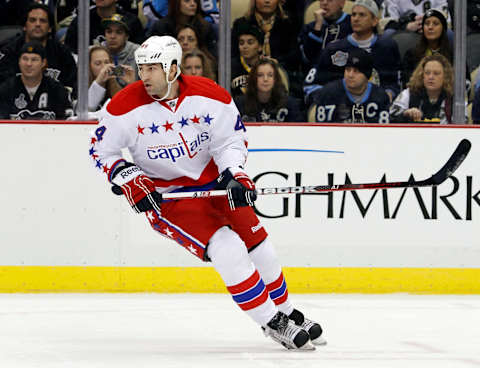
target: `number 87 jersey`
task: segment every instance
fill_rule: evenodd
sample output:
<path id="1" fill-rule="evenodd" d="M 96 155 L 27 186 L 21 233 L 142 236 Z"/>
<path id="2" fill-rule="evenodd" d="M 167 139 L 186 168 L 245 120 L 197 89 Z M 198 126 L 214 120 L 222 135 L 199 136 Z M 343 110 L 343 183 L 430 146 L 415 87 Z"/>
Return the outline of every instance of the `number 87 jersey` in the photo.
<path id="1" fill-rule="evenodd" d="M 390 122 L 389 114 L 390 98 L 383 89 L 369 82 L 365 90 L 361 96 L 353 96 L 346 87 L 344 80 L 340 79 L 329 83 L 321 89 L 314 92 L 312 97 L 313 103 L 310 108 L 314 110 L 315 122 L 361 123 L 375 123 L 386 124 Z"/>
<path id="2" fill-rule="evenodd" d="M 178 80 L 180 89 L 179 97 L 173 100 L 157 101 L 147 94 L 141 80 L 129 85 L 116 94 L 106 108 L 91 138 L 89 153 L 96 168 L 107 175 L 123 159 L 121 149 L 128 148 L 134 163 L 149 177 L 153 179 L 158 191 L 165 192 L 183 187 L 212 185 L 220 173 L 229 167 L 236 167 L 245 165 L 248 152 L 246 146 L 247 139 L 245 127 L 242 122 L 238 111 L 230 95 L 221 87 L 207 78 L 181 75 Z"/>

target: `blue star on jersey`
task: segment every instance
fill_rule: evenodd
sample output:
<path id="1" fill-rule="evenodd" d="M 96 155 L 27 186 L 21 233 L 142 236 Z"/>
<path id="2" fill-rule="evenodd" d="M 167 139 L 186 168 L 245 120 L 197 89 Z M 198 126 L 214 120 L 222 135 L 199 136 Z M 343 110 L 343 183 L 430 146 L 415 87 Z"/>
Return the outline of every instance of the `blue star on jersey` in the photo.
<path id="1" fill-rule="evenodd" d="M 209 114 L 207 114 L 204 118 L 204 122 L 208 124 L 209 126 L 211 122 L 214 118 L 209 116 Z"/>
<path id="2" fill-rule="evenodd" d="M 156 123 L 152 123 L 152 126 L 148 128 L 150 129 L 152 134 L 154 133 L 158 133 L 159 134 L 158 128 L 160 127 L 157 125 L 154 124 Z"/>
<path id="3" fill-rule="evenodd" d="M 182 119 L 177 123 L 181 124 L 181 128 L 185 127 L 183 126 L 187 126 L 189 125 L 188 123 L 188 119 L 185 119 L 182 115 Z"/>
<path id="4" fill-rule="evenodd" d="M 177 121 L 178 124 L 180 124 L 180 129 L 190 126 L 189 120 L 195 124 L 200 124 L 201 119 L 203 118 L 203 123 L 210 125 L 214 118 L 207 114 L 206 116 L 202 116 L 198 117 L 195 115 L 191 118 L 187 118 L 182 116 L 181 120 Z M 161 124 L 157 125 L 154 123 L 150 126 L 148 128 L 151 134 L 158 134 L 162 133 L 159 130 L 161 126 L 165 128 L 164 134 L 168 132 L 168 131 L 172 131 L 176 130 L 173 125 L 175 123 L 169 123 L 168 120 L 165 124 Z M 138 124 L 137 128 L 138 134 L 145 135 L 144 129 L 147 128 Z"/>

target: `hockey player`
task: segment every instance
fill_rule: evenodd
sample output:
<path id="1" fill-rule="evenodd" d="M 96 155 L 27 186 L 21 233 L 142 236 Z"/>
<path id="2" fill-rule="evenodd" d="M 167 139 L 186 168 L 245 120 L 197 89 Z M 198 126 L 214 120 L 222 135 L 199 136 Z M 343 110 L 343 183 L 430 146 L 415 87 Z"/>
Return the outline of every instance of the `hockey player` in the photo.
<path id="1" fill-rule="evenodd" d="M 201 260 L 212 262 L 238 306 L 263 328 L 266 335 L 290 349 L 314 349 L 313 344 L 325 344 L 320 325 L 306 318 L 291 305 L 283 275 L 272 244 L 251 206 L 256 199 L 255 186 L 243 169 L 247 157 L 246 130 L 230 94 L 207 78 L 180 75 L 182 51 L 178 41 L 169 36 L 152 36 L 144 42 L 135 54 L 141 80 L 129 85 L 117 94 L 108 105 L 91 140 L 90 154 L 100 172 L 106 173 L 110 182 L 120 187 L 129 203 L 136 212 L 145 212 L 148 220 L 155 231 L 175 241 Z M 230 196 L 224 197 L 170 201 L 162 201 L 162 193 L 174 191 L 207 190 L 213 188 L 226 188 Z M 122 157 L 121 148 L 128 148 L 134 161 L 129 163 Z"/>
<path id="2" fill-rule="evenodd" d="M 379 37 L 374 31 L 378 23 L 379 12 L 378 7 L 374 0 L 357 0 L 353 7 L 351 16 L 353 33 L 344 39 L 336 42 L 330 43 L 324 50 L 317 65 L 309 71 L 305 79 L 304 89 L 307 105 L 312 104 L 309 95 L 329 82 L 343 77 L 345 63 L 351 50 L 362 48 L 371 54 L 374 60 L 374 69 L 372 75 L 372 83 L 380 86 L 388 93 L 391 100 L 400 92 L 400 84 L 401 58 L 397 44 L 390 38 Z"/>
<path id="3" fill-rule="evenodd" d="M 46 120 L 65 119 L 73 115 L 72 105 L 69 99 L 67 91 L 62 84 L 54 79 L 43 74 L 45 68 L 47 63 L 45 49 L 40 42 L 32 41 L 24 44 L 19 52 L 20 56 L 18 62 L 20 70 L 20 74 L 12 76 L 0 85 L 0 119 L 27 120 L 25 119 Z"/>
<path id="4" fill-rule="evenodd" d="M 371 56 L 364 50 L 358 48 L 351 51 L 345 66 L 344 79 L 331 82 L 320 90 L 314 93 L 314 104 L 312 107 L 315 111 L 315 122 L 369 123 L 379 123 L 384 124 L 389 123 L 389 97 L 382 88 L 368 82 L 372 73 L 373 61 Z"/>

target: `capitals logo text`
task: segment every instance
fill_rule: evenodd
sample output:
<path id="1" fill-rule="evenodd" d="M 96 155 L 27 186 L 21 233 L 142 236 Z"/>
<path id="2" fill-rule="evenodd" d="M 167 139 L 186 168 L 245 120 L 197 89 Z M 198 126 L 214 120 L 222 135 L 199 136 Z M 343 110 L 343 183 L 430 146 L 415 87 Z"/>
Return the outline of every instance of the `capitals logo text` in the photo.
<path id="1" fill-rule="evenodd" d="M 150 160 L 164 159 L 170 160 L 175 163 L 180 158 L 187 157 L 191 159 L 195 157 L 202 149 L 201 147 L 203 143 L 208 141 L 210 137 L 209 136 L 208 132 L 202 132 L 196 136 L 194 140 L 188 140 L 181 134 L 183 133 L 178 133 L 180 140 L 179 142 L 170 144 L 164 144 L 153 147 L 147 147 L 147 155 Z"/>

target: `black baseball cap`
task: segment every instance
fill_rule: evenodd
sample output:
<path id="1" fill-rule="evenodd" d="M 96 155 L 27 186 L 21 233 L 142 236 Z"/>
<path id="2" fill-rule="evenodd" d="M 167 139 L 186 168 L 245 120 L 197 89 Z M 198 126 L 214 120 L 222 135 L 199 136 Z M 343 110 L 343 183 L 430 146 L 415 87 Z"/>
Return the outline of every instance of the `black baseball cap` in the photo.
<path id="1" fill-rule="evenodd" d="M 31 41 L 26 43 L 21 47 L 19 57 L 25 53 L 32 53 L 37 54 L 43 59 L 47 58 L 46 57 L 46 53 L 45 49 L 41 43 L 37 41 Z"/>
<path id="2" fill-rule="evenodd" d="M 104 28 L 106 28 L 111 24 L 117 24 L 123 26 L 128 34 L 130 30 L 126 19 L 123 15 L 117 13 L 110 16 L 112 17 L 104 18 L 102 19 L 101 23 Z"/>

